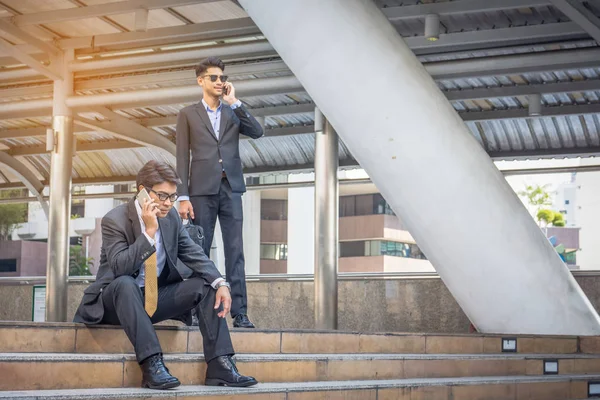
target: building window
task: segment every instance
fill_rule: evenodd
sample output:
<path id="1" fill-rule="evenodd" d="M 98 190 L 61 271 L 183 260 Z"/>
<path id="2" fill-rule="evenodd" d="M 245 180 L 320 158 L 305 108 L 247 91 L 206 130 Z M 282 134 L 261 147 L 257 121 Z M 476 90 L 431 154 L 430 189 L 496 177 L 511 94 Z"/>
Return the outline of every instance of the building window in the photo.
<path id="1" fill-rule="evenodd" d="M 71 218 L 83 218 L 85 215 L 85 201 L 80 199 L 76 199 L 71 201 Z M 81 186 L 74 186 L 72 190 L 72 196 L 85 194 L 85 187 Z"/>
<path id="2" fill-rule="evenodd" d="M 265 199 L 261 199 L 261 220 L 288 220 L 288 200 Z"/>
<path id="3" fill-rule="evenodd" d="M 339 217 L 371 215 L 395 215 L 390 206 L 380 193 L 374 193 L 376 194 L 344 196 L 340 197 L 339 202 Z"/>
<path id="4" fill-rule="evenodd" d="M 15 259 L 0 259 L 0 273 L 15 272 L 17 271 L 17 260 Z"/>
<path id="5" fill-rule="evenodd" d="M 398 257 L 420 259 L 426 259 L 425 256 L 416 244 L 412 244 L 399 242 L 373 240 L 375 241 L 362 241 L 340 242 L 340 257 L 382 256 L 383 255 Z"/>
<path id="6" fill-rule="evenodd" d="M 288 247 L 287 243 L 280 243 L 278 244 L 261 244 L 261 251 L 260 258 L 268 260 L 287 260 L 287 251 Z"/>
<path id="7" fill-rule="evenodd" d="M 570 204 L 570 200 L 565 200 L 565 205 L 569 205 Z"/>

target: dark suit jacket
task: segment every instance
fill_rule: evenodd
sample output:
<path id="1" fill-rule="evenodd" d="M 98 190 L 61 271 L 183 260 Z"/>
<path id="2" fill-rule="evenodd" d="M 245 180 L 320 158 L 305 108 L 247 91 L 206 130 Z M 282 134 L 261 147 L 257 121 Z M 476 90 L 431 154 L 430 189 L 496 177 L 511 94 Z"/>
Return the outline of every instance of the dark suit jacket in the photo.
<path id="1" fill-rule="evenodd" d="M 84 292 L 83 298 L 75 315 L 74 322 L 90 324 L 97 324 L 101 322 L 104 314 L 104 308 L 101 294 L 103 289 L 116 278 L 125 275 L 136 278 L 143 263 L 156 250 L 142 233 L 140 223 L 133 198 L 126 204 L 120 205 L 106 214 L 102 221 L 102 244 L 99 269 L 95 281 Z M 183 227 L 181 219 L 174 208 L 165 217 L 159 219 L 159 225 L 163 247 L 166 252 L 167 267 L 169 272 L 167 284 L 183 281 L 176 267 L 177 259 L 179 259 L 198 276 L 202 278 L 209 284 L 221 276 L 214 264 L 205 254 L 202 248 L 193 241 Z M 179 319 L 191 325 L 191 314 L 183 313 Z"/>
<path id="2" fill-rule="evenodd" d="M 225 171 L 233 192 L 242 193 L 246 191 L 239 151 L 239 135 L 243 134 L 252 138 L 259 138 L 264 134 L 260 125 L 243 105 L 233 110 L 225 104 L 222 105 L 219 138 L 217 139 L 207 112 L 202 102 L 186 107 L 179 112 L 176 130 L 176 146 L 177 172 L 182 181 L 178 188 L 178 194 L 191 196 L 218 194 L 223 170 Z"/>

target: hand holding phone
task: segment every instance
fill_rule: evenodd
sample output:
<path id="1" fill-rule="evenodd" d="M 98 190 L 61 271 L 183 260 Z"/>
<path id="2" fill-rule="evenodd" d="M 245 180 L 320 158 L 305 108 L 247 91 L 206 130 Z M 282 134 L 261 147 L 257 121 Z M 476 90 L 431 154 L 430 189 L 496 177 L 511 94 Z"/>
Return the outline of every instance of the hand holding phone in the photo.
<path id="1" fill-rule="evenodd" d="M 223 96 L 227 96 L 229 93 L 229 82 L 228 84 L 227 82 L 223 84 L 223 88 L 222 90 Z"/>
<path id="2" fill-rule="evenodd" d="M 153 239 L 158 229 L 158 222 L 157 215 L 159 211 L 159 207 L 150 196 L 144 187 L 136 196 L 142 210 L 142 219 L 144 223 L 146 233 Z"/>

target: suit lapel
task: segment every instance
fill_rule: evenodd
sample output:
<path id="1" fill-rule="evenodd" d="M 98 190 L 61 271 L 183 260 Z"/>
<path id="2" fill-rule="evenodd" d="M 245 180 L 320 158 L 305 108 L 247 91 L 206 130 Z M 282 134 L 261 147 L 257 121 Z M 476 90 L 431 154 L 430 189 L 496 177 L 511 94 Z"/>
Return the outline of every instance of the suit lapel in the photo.
<path id="1" fill-rule="evenodd" d="M 215 133 L 211 123 L 210 119 L 206 110 L 202 102 L 201 102 L 196 106 L 196 110 L 209 131 L 214 139 L 218 141 L 218 139 Z"/>
<path id="2" fill-rule="evenodd" d="M 173 216 L 171 211 L 166 217 L 158 219 L 163 248 L 166 253 L 167 268 L 169 268 L 169 276 L 167 280 L 169 282 L 181 281 L 181 277 L 176 269 L 178 238 L 178 232 L 176 232 L 177 227 L 172 218 Z"/>
<path id="3" fill-rule="evenodd" d="M 221 141 L 226 131 L 227 126 L 230 119 L 230 113 L 233 113 L 232 112 L 231 108 L 224 105 L 223 105 L 221 109 L 220 130 L 220 132 L 218 140 Z"/>
<path id="4" fill-rule="evenodd" d="M 130 200 L 128 204 L 128 214 L 132 229 L 133 233 L 133 240 L 130 240 L 130 243 L 133 243 L 136 239 L 138 237 L 142 234 L 141 229 L 139 218 L 135 204 L 135 198 Z"/>

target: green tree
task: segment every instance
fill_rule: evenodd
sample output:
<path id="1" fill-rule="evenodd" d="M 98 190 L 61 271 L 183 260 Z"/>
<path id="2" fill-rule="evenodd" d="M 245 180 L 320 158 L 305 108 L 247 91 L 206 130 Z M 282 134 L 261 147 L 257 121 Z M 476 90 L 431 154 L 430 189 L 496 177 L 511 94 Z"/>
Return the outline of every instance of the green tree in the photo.
<path id="1" fill-rule="evenodd" d="M 92 275 L 90 268 L 93 264 L 93 258 L 86 258 L 82 246 L 71 246 L 69 250 L 70 255 L 69 262 L 69 276 L 79 276 Z"/>
<path id="2" fill-rule="evenodd" d="M 13 204 L 9 203 L 10 204 L 0 204 L 0 240 L 10 240 L 14 230 L 20 227 L 20 224 L 26 221 L 28 207 L 26 203 Z M 5 199 L 15 197 L 19 197 L 22 193 L 18 190 L 12 190 L 8 191 L 0 191 L 0 199 Z"/>
<path id="3" fill-rule="evenodd" d="M 536 213 L 544 206 L 547 206 L 552 204 L 550 193 L 547 190 L 548 185 L 542 185 L 544 186 L 536 185 L 526 185 L 525 190 L 518 192 L 518 195 L 527 199 L 528 204 L 533 207 Z"/>
<path id="4" fill-rule="evenodd" d="M 546 226 L 550 225 L 554 220 L 555 216 L 555 212 L 549 209 L 541 209 L 537 212 L 536 216 L 539 223 L 544 222 Z"/>

